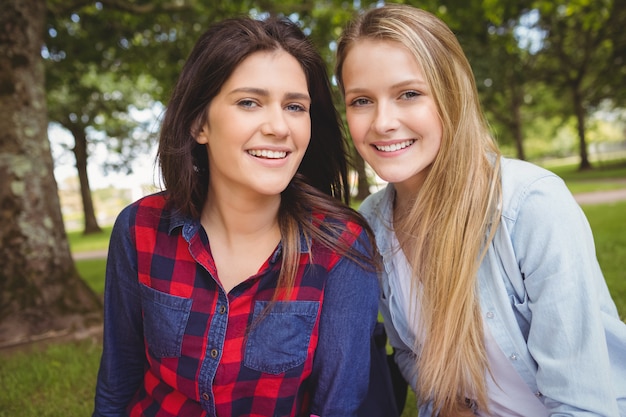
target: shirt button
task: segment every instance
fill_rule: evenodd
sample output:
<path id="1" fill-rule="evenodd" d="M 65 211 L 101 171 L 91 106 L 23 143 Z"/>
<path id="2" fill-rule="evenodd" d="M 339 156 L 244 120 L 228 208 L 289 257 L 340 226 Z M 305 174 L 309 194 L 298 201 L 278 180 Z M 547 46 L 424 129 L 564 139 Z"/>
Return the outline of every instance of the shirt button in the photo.
<path id="1" fill-rule="evenodd" d="M 510 359 L 515 361 L 516 359 L 517 361 L 518 357 L 516 353 L 514 353 L 510 355 Z"/>
<path id="2" fill-rule="evenodd" d="M 216 357 L 217 359 L 218 354 L 218 350 L 216 349 L 212 349 L 210 352 L 210 356 L 215 359 Z"/>
<path id="3" fill-rule="evenodd" d="M 494 314 L 492 311 L 488 311 L 490 312 L 487 312 L 486 316 L 489 320 L 490 319 L 494 318 L 495 315 Z"/>
<path id="4" fill-rule="evenodd" d="M 224 305 L 220 305 L 218 309 L 218 311 L 220 314 L 224 314 L 226 311 L 226 306 Z"/>
<path id="5" fill-rule="evenodd" d="M 208 401 L 210 397 L 209 398 L 209 394 L 205 392 L 205 393 L 202 394 L 202 399 L 206 401 Z"/>

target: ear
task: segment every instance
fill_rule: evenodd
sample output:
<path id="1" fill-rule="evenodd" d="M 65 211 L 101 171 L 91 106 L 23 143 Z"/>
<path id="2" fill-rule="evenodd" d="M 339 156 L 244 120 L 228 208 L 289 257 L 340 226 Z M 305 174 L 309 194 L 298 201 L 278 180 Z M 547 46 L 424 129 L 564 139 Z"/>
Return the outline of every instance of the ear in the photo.
<path id="1" fill-rule="evenodd" d="M 197 117 L 191 125 L 191 136 L 201 145 L 207 145 L 209 138 L 209 129 L 208 112 L 208 108 L 204 114 Z"/>
<path id="2" fill-rule="evenodd" d="M 208 139 L 209 131 L 208 127 L 206 124 L 199 129 L 193 129 L 192 131 L 192 135 L 198 144 L 202 144 L 203 145 L 208 143 Z"/>

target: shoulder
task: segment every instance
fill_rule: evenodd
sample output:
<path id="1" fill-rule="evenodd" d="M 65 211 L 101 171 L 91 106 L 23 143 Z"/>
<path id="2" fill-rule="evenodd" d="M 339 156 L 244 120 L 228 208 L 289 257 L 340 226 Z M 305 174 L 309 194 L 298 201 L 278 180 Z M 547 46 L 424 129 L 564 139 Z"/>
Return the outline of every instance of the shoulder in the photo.
<path id="1" fill-rule="evenodd" d="M 551 171 L 529 162 L 517 159 L 502 157 L 501 160 L 501 165 L 503 185 L 516 188 L 524 186 L 545 178 L 550 178 L 559 179 L 559 177 Z"/>
<path id="2" fill-rule="evenodd" d="M 145 196 L 137 200 L 123 208 L 116 219 L 116 227 L 128 229 L 138 227 L 157 227 L 162 218 L 170 218 L 171 216 L 166 213 L 166 197 L 164 192 L 161 192 Z"/>
<path id="3" fill-rule="evenodd" d="M 356 215 L 354 219 L 337 218 L 331 214 L 326 215 L 318 212 L 312 212 L 314 227 L 317 231 L 313 234 L 310 248 L 316 263 L 324 266 L 327 270 L 331 270 L 344 259 L 361 260 L 366 264 L 373 263 L 373 252 L 374 242 L 370 240 L 369 228 L 362 218 Z M 307 249 L 309 237 L 302 235 L 303 251 Z"/>
<path id="4" fill-rule="evenodd" d="M 314 227 L 321 231 L 324 234 L 336 237 L 343 242 L 351 246 L 358 240 L 360 236 L 366 234 L 365 225 L 358 222 L 358 215 L 351 219 L 338 218 L 331 213 L 323 213 L 313 210 L 312 215 Z"/>
<path id="5" fill-rule="evenodd" d="M 157 210 L 161 211 L 165 208 L 166 202 L 166 192 L 160 192 L 152 194 L 142 197 L 130 205 L 132 206 L 141 207 L 142 210 Z"/>
<path id="6" fill-rule="evenodd" d="M 516 218 L 523 206 L 531 202 L 534 204 L 541 203 L 548 206 L 552 204 L 559 205 L 568 204 L 574 201 L 563 180 L 552 172 L 546 169 L 525 161 L 502 157 L 501 163 L 502 201 L 503 205 L 502 210 L 503 216 L 510 218 Z"/>

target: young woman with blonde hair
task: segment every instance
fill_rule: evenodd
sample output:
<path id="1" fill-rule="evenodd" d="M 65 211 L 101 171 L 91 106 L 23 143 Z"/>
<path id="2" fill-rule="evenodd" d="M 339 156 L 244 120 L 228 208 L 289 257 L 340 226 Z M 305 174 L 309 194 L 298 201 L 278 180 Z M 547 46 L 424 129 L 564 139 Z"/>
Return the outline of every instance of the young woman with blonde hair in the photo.
<path id="1" fill-rule="evenodd" d="M 343 32 L 338 44 L 336 76 L 346 104 L 348 127 L 357 150 L 388 186 L 364 201 L 360 209 L 372 226 L 384 262 L 381 309 L 399 368 L 417 394 L 420 417 L 478 415 L 541 417 L 550 415 L 587 416 L 626 416 L 626 325 L 620 320 L 597 261 L 591 231 L 583 213 L 559 177 L 530 163 L 502 157 L 483 117 L 471 68 L 454 34 L 440 19 L 425 11 L 405 5 L 387 5 L 360 14 Z"/>

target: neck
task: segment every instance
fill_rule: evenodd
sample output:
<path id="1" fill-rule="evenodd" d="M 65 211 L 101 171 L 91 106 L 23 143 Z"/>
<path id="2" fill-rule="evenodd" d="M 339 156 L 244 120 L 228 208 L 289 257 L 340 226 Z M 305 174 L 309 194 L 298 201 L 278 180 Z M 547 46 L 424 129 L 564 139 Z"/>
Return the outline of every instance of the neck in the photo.
<path id="1" fill-rule="evenodd" d="M 394 217 L 408 215 L 414 204 L 422 184 L 417 185 L 413 184 L 410 185 L 405 183 L 393 183 L 395 192 L 393 207 Z"/>
<path id="2" fill-rule="evenodd" d="M 410 211 L 423 185 L 430 170 L 430 166 L 421 171 L 417 174 L 400 182 L 393 183 L 395 191 L 394 211 L 402 214 Z"/>
<path id="3" fill-rule="evenodd" d="M 419 188 L 407 187 L 406 184 L 394 184 L 395 193 L 393 205 L 393 228 L 401 248 L 409 262 L 412 263 L 415 242 L 413 237 L 413 233 L 409 232 L 410 227 L 407 223 L 411 211 L 415 203 Z"/>
<path id="4" fill-rule="evenodd" d="M 210 188 L 201 216 L 201 222 L 208 234 L 218 233 L 230 241 L 229 237 L 251 237 L 265 233 L 271 230 L 278 230 L 278 215 L 281 199 L 281 195 L 269 196 L 245 196 L 232 193 L 224 193 Z"/>
<path id="5" fill-rule="evenodd" d="M 281 195 L 269 196 L 250 195 L 244 196 L 237 193 L 221 193 L 214 190 L 209 190 L 208 197 L 202 212 L 201 222 L 208 236 L 212 254 L 218 273 L 218 278 L 224 290 L 228 292 L 237 285 L 257 273 L 259 269 L 275 249 L 281 238 L 281 234 L 278 219 L 278 213 L 281 199 Z"/>

